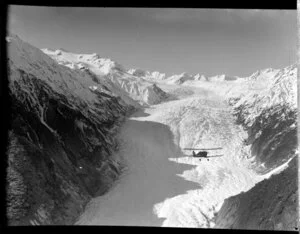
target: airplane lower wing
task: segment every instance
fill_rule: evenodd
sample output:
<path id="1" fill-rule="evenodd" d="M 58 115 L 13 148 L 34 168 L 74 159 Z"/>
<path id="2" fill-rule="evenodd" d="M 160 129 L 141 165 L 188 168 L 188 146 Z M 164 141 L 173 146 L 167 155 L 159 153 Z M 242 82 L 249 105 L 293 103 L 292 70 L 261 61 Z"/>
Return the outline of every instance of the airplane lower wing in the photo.
<path id="1" fill-rule="evenodd" d="M 190 157 L 201 158 L 199 159 L 204 158 L 217 157 L 221 157 L 225 155 L 214 155 L 205 157 L 190 155 L 184 155 Z"/>
<path id="2" fill-rule="evenodd" d="M 211 156 L 207 156 L 207 158 L 214 157 L 221 157 L 225 155 L 213 155 Z"/>

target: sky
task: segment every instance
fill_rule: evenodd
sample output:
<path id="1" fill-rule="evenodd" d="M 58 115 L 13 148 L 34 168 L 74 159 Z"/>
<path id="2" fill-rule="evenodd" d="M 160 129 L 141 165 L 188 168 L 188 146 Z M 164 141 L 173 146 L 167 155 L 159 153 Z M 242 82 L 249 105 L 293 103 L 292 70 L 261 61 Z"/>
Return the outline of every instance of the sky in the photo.
<path id="1" fill-rule="evenodd" d="M 109 58 L 121 64 L 126 68 L 139 68 L 150 71 L 157 71 L 171 75 L 186 72 L 192 75 L 199 73 L 208 76 L 223 74 L 234 76 L 248 76 L 258 70 L 268 68 L 283 68 L 296 62 L 297 22 L 297 10 L 206 9 L 195 8 L 191 9 L 183 8 L 105 8 L 61 7 L 10 6 L 8 14 L 9 18 L 7 26 L 9 32 L 16 34 L 23 40 L 39 48 L 63 49 L 76 53 L 96 53 L 105 58 Z"/>

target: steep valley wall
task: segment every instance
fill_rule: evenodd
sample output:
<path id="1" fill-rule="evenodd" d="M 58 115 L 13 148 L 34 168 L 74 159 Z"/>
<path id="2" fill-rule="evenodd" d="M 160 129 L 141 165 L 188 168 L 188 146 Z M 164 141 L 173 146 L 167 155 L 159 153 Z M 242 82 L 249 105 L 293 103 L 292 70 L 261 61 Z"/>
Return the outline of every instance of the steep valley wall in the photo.
<path id="1" fill-rule="evenodd" d="M 69 69 L 57 64 L 37 49 L 15 37 L 9 40 L 8 61 L 9 95 L 11 103 L 9 134 L 9 142 L 7 150 L 8 160 L 6 189 L 7 193 L 7 219 L 8 225 L 68 225 L 74 223 L 92 196 L 104 194 L 123 171 L 122 159 L 114 156 L 119 146 L 116 138 L 119 128 L 127 116 L 133 112 L 135 108 L 126 104 L 118 97 L 108 92 L 101 92 L 100 85 L 98 90 L 90 90 L 83 85 L 89 78 L 82 73 L 74 72 Z"/>

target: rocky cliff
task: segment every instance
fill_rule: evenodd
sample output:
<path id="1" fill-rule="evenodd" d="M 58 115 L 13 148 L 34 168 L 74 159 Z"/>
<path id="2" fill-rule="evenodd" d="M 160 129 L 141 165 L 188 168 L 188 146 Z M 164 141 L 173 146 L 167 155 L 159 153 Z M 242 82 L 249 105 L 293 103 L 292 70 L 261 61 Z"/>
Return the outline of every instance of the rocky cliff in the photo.
<path id="1" fill-rule="evenodd" d="M 97 83 L 87 73 L 72 70 L 64 66 L 58 64 L 40 50 L 23 41 L 16 36 L 7 37 L 8 54 L 8 72 L 10 97 L 12 105 L 11 114 L 11 122 L 9 134 L 7 180 L 7 216 L 9 225 L 31 225 L 73 224 L 91 197 L 97 195 L 105 193 L 123 170 L 122 159 L 116 157 L 113 153 L 118 150 L 118 143 L 115 137 L 124 118 L 135 109 L 131 106 L 127 105 L 123 100 L 112 93 L 108 88 Z"/>
<path id="2" fill-rule="evenodd" d="M 260 182 L 247 192 L 231 197 L 225 200 L 222 207 L 217 216 L 215 228 L 245 229 L 260 230 L 283 230 L 296 231 L 299 226 L 298 195 L 298 180 L 297 176 L 298 166 L 298 158 L 296 157 L 290 161 L 288 168 L 281 173 L 273 176 L 269 179 Z"/>

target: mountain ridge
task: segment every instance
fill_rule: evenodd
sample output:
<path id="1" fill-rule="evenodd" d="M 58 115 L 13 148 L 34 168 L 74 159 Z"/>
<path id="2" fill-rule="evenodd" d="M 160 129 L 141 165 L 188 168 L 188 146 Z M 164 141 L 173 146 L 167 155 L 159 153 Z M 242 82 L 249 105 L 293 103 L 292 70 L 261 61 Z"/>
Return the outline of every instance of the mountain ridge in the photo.
<path id="1" fill-rule="evenodd" d="M 128 69 L 123 66 L 119 63 L 114 61 L 109 58 L 102 58 L 99 54 L 95 53 L 89 54 L 85 54 L 73 53 L 63 49 L 63 50 L 58 49 L 58 50 L 43 48 L 42 51 L 61 63 L 72 68 L 77 68 L 84 67 L 83 62 L 88 60 L 100 67 L 100 71 L 105 75 L 112 73 L 116 70 L 131 74 L 131 75 L 148 80 L 157 81 L 170 81 L 170 83 L 182 84 L 188 80 L 215 82 L 222 81 L 233 81 L 254 80 L 273 77 L 282 69 L 266 68 L 260 69 L 252 73 L 248 76 L 231 76 L 224 74 L 220 74 L 208 76 L 203 74 L 198 73 L 194 75 L 192 75 L 187 72 L 183 72 L 179 74 L 175 74 L 168 76 L 164 73 L 157 71 L 152 72 L 139 68 L 132 68 Z M 65 57 L 63 56 L 59 57 L 59 55 L 64 55 L 65 53 Z M 80 65 L 80 61 L 83 63 Z M 288 68 L 289 66 L 285 67 Z"/>

